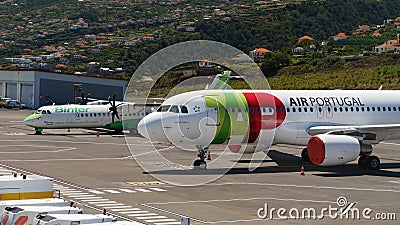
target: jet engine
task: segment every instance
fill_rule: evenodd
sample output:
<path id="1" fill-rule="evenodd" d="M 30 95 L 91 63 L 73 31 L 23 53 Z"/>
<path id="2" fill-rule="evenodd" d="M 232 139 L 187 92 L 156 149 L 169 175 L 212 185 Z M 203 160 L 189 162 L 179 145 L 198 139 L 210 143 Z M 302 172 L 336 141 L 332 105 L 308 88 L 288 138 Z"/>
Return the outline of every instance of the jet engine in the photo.
<path id="1" fill-rule="evenodd" d="M 356 137 L 342 135 L 338 135 L 320 134 L 311 137 L 308 142 L 307 148 L 309 157 L 312 163 L 319 165 L 326 166 L 341 165 L 351 161 L 355 161 L 361 152 L 361 146 L 359 141 Z"/>

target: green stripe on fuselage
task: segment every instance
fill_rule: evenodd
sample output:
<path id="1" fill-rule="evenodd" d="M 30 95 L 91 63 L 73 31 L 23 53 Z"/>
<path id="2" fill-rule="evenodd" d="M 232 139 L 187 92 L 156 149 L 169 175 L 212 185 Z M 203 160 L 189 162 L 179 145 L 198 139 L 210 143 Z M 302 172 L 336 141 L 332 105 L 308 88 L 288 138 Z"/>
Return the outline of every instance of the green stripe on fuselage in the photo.
<path id="1" fill-rule="evenodd" d="M 247 102 L 243 94 L 238 92 L 227 92 L 229 93 L 225 93 L 225 97 L 227 109 L 229 112 L 230 121 L 231 125 L 231 135 L 243 135 L 243 136 L 247 135 L 248 129 L 249 120 L 248 117 L 248 112 L 247 108 L 248 108 Z"/>
<path id="2" fill-rule="evenodd" d="M 205 100 L 207 108 L 216 108 L 218 107 L 218 111 L 219 121 L 220 125 L 217 128 L 216 134 L 215 137 L 212 142 L 214 144 L 221 144 L 225 142 L 229 136 L 230 134 L 230 122 L 229 115 L 225 108 L 226 103 L 225 102 L 225 97 L 222 93 L 217 95 L 211 96 L 205 96 Z M 218 105 L 217 107 L 216 99 L 218 101 Z"/>
<path id="3" fill-rule="evenodd" d="M 117 120 L 113 123 L 110 124 L 106 126 L 104 126 L 108 129 L 116 130 L 121 131 L 125 129 L 126 130 L 132 129 L 136 129 L 138 124 L 142 118 L 135 118 L 133 119 L 124 119 L 123 121 Z"/>

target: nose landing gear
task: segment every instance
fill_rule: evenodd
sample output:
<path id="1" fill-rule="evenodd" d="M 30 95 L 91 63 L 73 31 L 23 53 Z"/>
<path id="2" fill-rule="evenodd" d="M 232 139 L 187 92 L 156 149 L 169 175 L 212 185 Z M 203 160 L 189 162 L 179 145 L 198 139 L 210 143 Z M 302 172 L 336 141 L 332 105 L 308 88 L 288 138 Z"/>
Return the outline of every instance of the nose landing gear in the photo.
<path id="1" fill-rule="evenodd" d="M 194 161 L 193 165 L 195 169 L 207 169 L 207 164 L 205 160 L 207 155 L 208 150 L 208 146 L 204 147 L 205 146 L 199 146 L 198 149 L 198 157 L 200 158 Z"/>

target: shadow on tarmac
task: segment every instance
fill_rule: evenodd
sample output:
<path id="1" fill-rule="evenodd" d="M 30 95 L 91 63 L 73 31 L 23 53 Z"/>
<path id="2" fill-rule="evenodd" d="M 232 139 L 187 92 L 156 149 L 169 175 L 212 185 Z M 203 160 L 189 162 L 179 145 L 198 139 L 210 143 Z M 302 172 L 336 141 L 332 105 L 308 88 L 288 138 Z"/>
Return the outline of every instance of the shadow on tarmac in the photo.
<path id="1" fill-rule="evenodd" d="M 230 174 L 237 174 L 278 173 L 300 173 L 301 166 L 304 165 L 306 173 L 323 177 L 349 177 L 369 175 L 371 176 L 394 177 L 400 177 L 400 173 L 398 172 L 388 171 L 391 169 L 400 168 L 400 163 L 381 163 L 381 169 L 376 171 L 372 170 L 363 170 L 356 164 L 348 164 L 337 166 L 323 167 L 307 162 L 303 162 L 300 157 L 291 154 L 279 152 L 275 150 L 270 150 L 268 155 L 272 160 L 263 160 L 264 163 L 275 162 L 278 166 L 261 166 L 253 171 L 249 171 L 247 167 L 237 168 L 232 168 L 226 173 L 226 168 L 201 170 L 196 169 L 181 171 L 183 170 L 167 170 L 148 172 L 143 172 L 149 174 L 182 174 L 199 175 L 225 173 Z M 237 161 L 238 164 L 247 164 L 251 161 L 242 159 Z M 312 172 L 323 172 L 317 174 Z"/>

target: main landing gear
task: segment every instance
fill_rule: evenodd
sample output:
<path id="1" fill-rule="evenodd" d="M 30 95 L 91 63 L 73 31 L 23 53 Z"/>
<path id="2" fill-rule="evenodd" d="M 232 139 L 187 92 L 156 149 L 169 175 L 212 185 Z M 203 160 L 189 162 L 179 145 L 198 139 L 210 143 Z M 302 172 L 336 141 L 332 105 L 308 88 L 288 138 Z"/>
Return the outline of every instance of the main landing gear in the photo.
<path id="1" fill-rule="evenodd" d="M 310 162 L 311 161 L 308 154 L 307 149 L 308 148 L 304 148 L 301 153 L 301 157 L 304 163 L 305 162 Z"/>
<path id="2" fill-rule="evenodd" d="M 208 150 L 208 146 L 204 147 L 202 146 L 198 148 L 198 155 L 199 159 L 195 160 L 193 164 L 194 168 L 197 169 L 205 169 L 207 168 L 207 164 L 206 161 L 205 161 Z"/>
<path id="3" fill-rule="evenodd" d="M 378 157 L 373 155 L 363 154 L 359 157 L 358 164 L 362 169 L 378 170 L 380 167 L 380 161 Z"/>
<path id="4" fill-rule="evenodd" d="M 35 128 L 35 135 L 42 135 L 42 129 L 38 128 Z"/>

